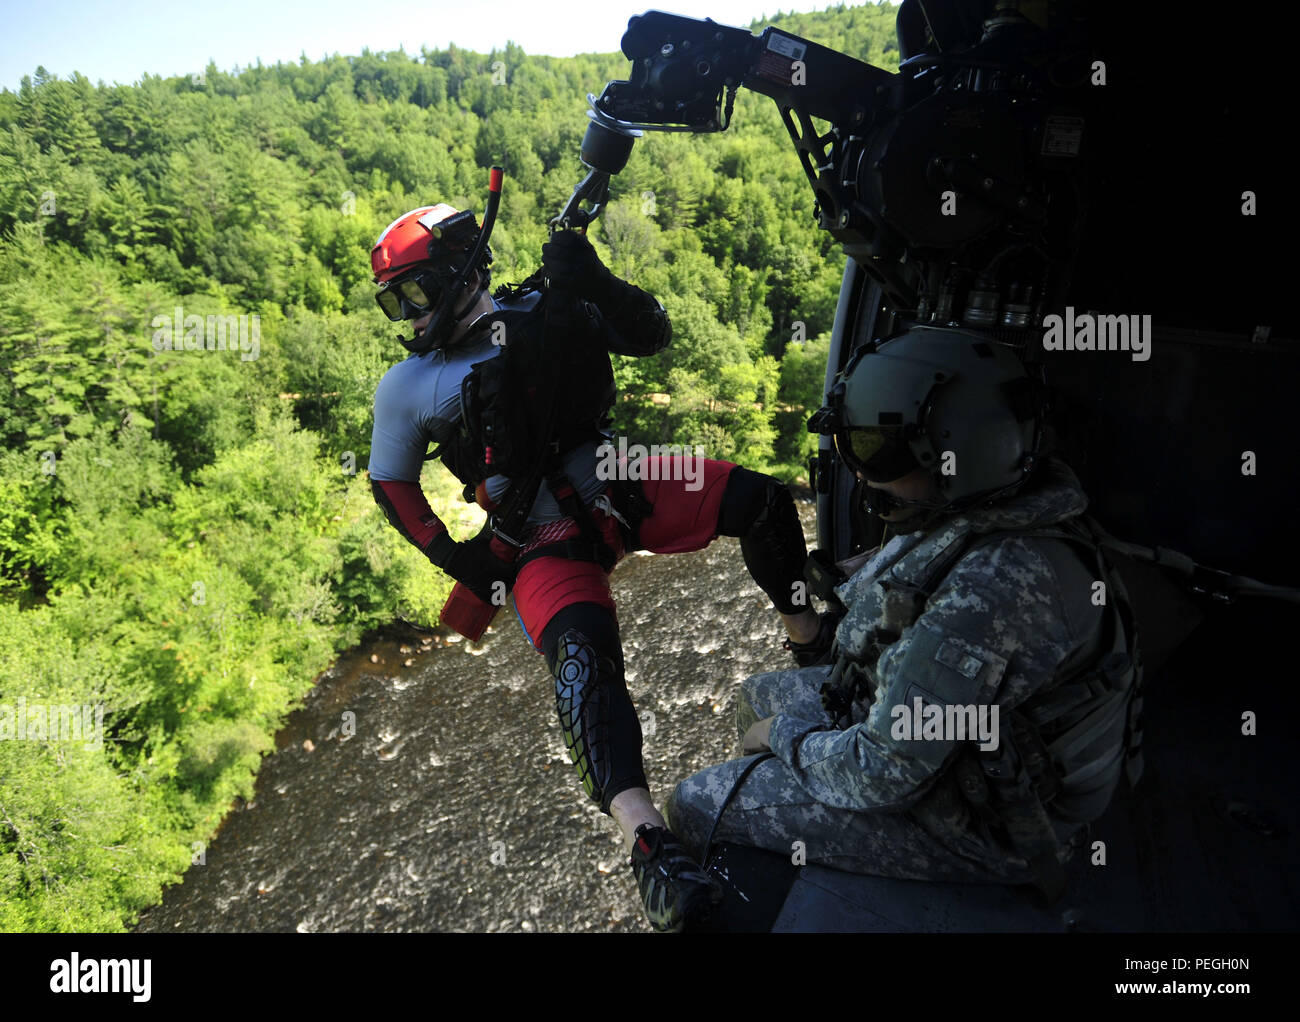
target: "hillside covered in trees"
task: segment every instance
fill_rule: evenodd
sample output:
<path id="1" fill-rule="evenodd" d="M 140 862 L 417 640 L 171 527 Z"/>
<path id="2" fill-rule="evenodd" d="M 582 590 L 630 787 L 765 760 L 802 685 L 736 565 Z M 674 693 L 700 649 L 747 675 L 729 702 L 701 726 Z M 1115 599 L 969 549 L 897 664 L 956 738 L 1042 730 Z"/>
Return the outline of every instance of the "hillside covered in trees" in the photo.
<path id="1" fill-rule="evenodd" d="M 612 38 L 609 53 L 561 59 L 529 56 L 512 44 L 486 55 L 455 48 L 354 56 L 144 80 L 128 87 L 36 74 L 0 97 L 0 733 L 0 898 L 0 930 L 120 930 L 182 875 L 235 796 L 245 794 L 281 720 L 338 651 L 395 618 L 432 625 L 449 583 L 384 522 L 365 481 L 374 387 L 404 352 L 374 302 L 367 252 L 381 228 L 410 207 L 441 201 L 481 213 L 491 163 L 507 170 L 500 218 L 493 235 L 494 283 L 520 280 L 538 266 L 547 223 L 580 179 L 586 97 L 629 69 Z M 621 396 L 613 426 L 636 442 L 701 444 L 706 454 L 798 479 L 812 444 L 803 423 L 817 404 L 844 258 L 812 225 L 812 196 L 772 101 L 742 92 L 730 131 L 710 136 L 652 135 L 639 141 L 592 236 L 609 268 L 657 295 L 673 317 L 673 345 L 654 359 L 614 359 Z M 896 66 L 892 4 L 774 18 L 783 28 L 893 70 Z M 53 717 L 22 719 L 36 706 L 101 706 L 104 742 L 60 740 Z M 477 520 L 445 473 L 426 470 L 425 487 L 461 539 Z"/>

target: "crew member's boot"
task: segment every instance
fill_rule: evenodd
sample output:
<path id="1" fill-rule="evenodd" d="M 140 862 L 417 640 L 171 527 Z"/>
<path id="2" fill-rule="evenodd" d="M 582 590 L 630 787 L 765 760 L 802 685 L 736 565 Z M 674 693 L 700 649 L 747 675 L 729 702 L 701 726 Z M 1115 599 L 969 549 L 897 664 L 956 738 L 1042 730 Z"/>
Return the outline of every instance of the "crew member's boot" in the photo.
<path id="1" fill-rule="evenodd" d="M 808 643 L 798 643 L 788 638 L 783 641 L 783 648 L 791 652 L 800 668 L 831 663 L 831 651 L 838 625 L 844 614 L 843 610 L 824 611 L 820 616 L 818 635 Z"/>
<path id="2" fill-rule="evenodd" d="M 682 932 L 703 921 L 723 896 L 721 889 L 693 859 L 672 833 L 665 828 L 643 824 L 637 830 L 631 853 L 630 864 L 638 883 L 647 917 L 653 929 L 659 932 Z"/>

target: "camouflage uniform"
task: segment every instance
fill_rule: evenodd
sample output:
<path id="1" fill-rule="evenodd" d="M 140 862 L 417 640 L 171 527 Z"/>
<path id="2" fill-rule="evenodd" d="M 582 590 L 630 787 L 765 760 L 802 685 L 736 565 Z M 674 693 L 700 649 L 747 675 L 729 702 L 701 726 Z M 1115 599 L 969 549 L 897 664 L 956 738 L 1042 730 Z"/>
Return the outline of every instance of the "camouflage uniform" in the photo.
<path id="1" fill-rule="evenodd" d="M 787 670 L 753 676 L 742 685 L 736 725 L 741 735 L 757 720 L 773 716 L 769 743 L 775 756 L 757 765 L 727 807 L 713 838 L 791 854 L 795 841 L 803 843 L 806 861 L 861 873 L 905 878 L 1020 883 L 1033 879 L 1027 860 L 1016 852 L 1005 829 L 975 811 L 963 794 L 956 764 L 970 743 L 895 738 L 891 709 L 920 695 L 931 705 L 997 703 L 1001 742 L 1008 740 L 1008 711 L 1098 655 L 1107 608 L 1092 603 L 1097 566 L 1087 567 L 1074 544 L 1051 538 L 1009 535 L 968 550 L 938 582 L 927 602 L 910 583 L 951 544 L 967 535 L 1049 526 L 1081 515 L 1088 501 L 1072 471 L 1052 458 L 1019 494 L 990 508 L 946 518 L 927 530 L 895 536 L 837 590 L 848 610 L 835 636 L 840 654 L 861 667 L 866 677 L 845 729 L 838 731 L 819 694 L 830 666 Z M 738 773 L 754 759 L 750 757 L 712 766 L 680 782 L 670 798 L 665 812 L 675 833 L 698 855 Z M 1064 820 L 1049 810 L 1048 821 L 1060 845 L 1057 860 L 1067 859 L 1082 836 L 1081 822 Z"/>

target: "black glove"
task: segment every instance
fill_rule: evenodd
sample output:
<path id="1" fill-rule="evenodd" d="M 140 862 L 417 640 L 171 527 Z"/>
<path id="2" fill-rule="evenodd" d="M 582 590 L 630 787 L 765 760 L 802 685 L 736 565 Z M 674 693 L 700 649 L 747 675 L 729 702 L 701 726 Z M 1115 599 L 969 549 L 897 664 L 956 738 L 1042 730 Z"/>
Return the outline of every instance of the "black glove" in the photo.
<path id="1" fill-rule="evenodd" d="M 495 556 L 489 545 L 493 535 L 490 526 L 486 525 L 473 539 L 463 542 L 456 542 L 444 531 L 423 550 L 430 560 L 453 578 L 467 587 L 484 603 L 501 604 L 500 596 L 512 587 L 515 577 L 514 565 Z M 504 583 L 505 589 L 494 585 L 498 582 Z"/>
<path id="2" fill-rule="evenodd" d="M 543 271 L 551 286 L 568 291 L 581 298 L 589 298 L 599 306 L 608 302 L 618 281 L 604 265 L 585 235 L 573 230 L 556 231 L 542 247 Z"/>
<path id="3" fill-rule="evenodd" d="M 831 716 L 835 723 L 836 728 L 840 728 L 841 720 L 846 723 L 851 722 L 852 705 L 856 694 L 851 687 L 834 684 L 828 681 L 822 684 L 819 689 L 822 705 Z"/>

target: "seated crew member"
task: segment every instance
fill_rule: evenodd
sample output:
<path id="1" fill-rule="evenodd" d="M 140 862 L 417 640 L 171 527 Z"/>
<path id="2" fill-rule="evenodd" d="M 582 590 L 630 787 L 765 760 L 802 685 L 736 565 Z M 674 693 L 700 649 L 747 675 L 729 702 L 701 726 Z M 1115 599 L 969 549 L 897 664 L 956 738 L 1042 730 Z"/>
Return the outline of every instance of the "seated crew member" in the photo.
<path id="1" fill-rule="evenodd" d="M 831 614 L 820 616 L 793 598 L 807 552 L 792 496 L 781 483 L 728 462 L 704 461 L 702 485 L 693 491 L 669 463 L 640 474 L 640 487 L 604 481 L 597 474 L 599 428 L 615 396 L 609 353 L 647 357 L 665 348 L 671 335 L 668 317 L 654 297 L 610 274 L 583 235 L 562 231 L 543 247 L 543 274 L 490 296 L 490 248 L 458 294 L 448 285 L 464 272 L 480 230 L 472 214 L 441 204 L 408 211 L 382 232 L 371 253 L 380 306 L 392 320 L 412 319 L 416 337 L 402 342 L 413 354 L 387 371 L 376 392 L 370 471 L 374 495 L 395 527 L 441 568 L 487 602 L 511 583 L 520 622 L 553 673 L 560 726 L 585 791 L 621 827 L 649 921 L 656 930 L 680 930 L 706 914 L 720 892 L 681 847 L 652 802 L 642 766 L 640 724 L 626 688 L 620 634 L 606 574 L 625 552 L 639 548 L 662 553 L 702 549 L 717 535 L 739 537 L 747 568 L 781 613 L 796 660 L 809 663 L 828 654 L 834 630 Z M 513 478 L 494 467 L 512 450 L 519 465 L 538 464 L 517 454 L 549 429 L 551 460 L 532 500 L 513 564 L 494 556 L 491 521 L 476 540 L 455 543 L 429 506 L 418 482 L 427 444 L 491 513 L 530 496 L 518 470 Z M 491 390 L 484 367 L 507 351 L 520 367 L 533 357 L 526 396 L 545 409 L 548 385 L 560 388 L 550 418 L 519 411 L 524 399 L 478 410 L 476 401 Z M 556 358 L 537 357 L 547 315 L 544 298 L 560 290 L 579 299 L 562 321 L 567 330 Z"/>
<path id="2" fill-rule="evenodd" d="M 807 861 L 858 873 L 915 879 L 1036 884 L 1052 901 L 1064 890 L 1064 866 L 1089 823 L 1103 813 L 1124 772 L 1137 780 L 1141 672 L 1131 608 L 1121 581 L 1098 551 L 1077 477 L 1060 458 L 1041 456 L 1042 410 L 1035 385 L 1010 351 L 969 332 L 926 327 L 865 349 L 846 369 L 811 428 L 833 433 L 838 455 L 864 484 L 867 509 L 887 521 L 884 544 L 851 560 L 861 566 L 835 590 L 848 609 L 837 630 L 833 665 L 756 675 L 743 684 L 736 717 L 744 757 L 704 769 L 676 785 L 664 812 L 683 844 L 704 862 L 709 838 L 790 854 L 793 842 L 803 842 Z M 1104 581 L 1105 605 L 1095 598 Z"/>

